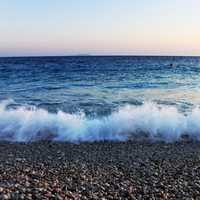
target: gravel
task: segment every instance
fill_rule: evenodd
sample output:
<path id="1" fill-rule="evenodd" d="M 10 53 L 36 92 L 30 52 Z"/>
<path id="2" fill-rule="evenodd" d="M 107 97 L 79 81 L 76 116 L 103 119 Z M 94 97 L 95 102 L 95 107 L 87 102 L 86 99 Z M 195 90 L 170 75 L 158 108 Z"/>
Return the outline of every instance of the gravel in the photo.
<path id="1" fill-rule="evenodd" d="M 0 142 L 0 199 L 55 199 L 59 200 L 64 199 L 94 199 L 92 200 L 122 199 L 200 199 L 200 142 L 183 142 L 166 144 L 161 142 L 130 141 L 124 142 L 98 142 L 74 144 L 62 142 L 57 142 L 41 141 L 30 143 L 18 143 Z"/>

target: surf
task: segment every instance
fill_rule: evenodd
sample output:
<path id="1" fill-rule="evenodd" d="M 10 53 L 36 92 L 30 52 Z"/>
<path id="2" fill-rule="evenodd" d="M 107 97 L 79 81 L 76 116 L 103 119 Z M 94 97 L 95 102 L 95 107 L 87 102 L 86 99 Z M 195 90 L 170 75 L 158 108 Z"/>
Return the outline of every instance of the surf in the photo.
<path id="1" fill-rule="evenodd" d="M 66 113 L 61 110 L 56 113 L 52 113 L 44 109 L 31 106 L 18 106 L 14 108 L 10 107 L 14 100 L 7 100 L 0 103 L 0 139 L 4 140 L 22 142 L 27 142 L 41 140 L 66 141 L 71 142 L 96 141 L 102 141 L 106 140 L 113 141 L 125 141 L 134 138 L 144 137 L 150 140 L 156 141 L 158 140 L 168 142 L 178 141 L 185 135 L 195 140 L 200 140 L 200 108 L 196 107 L 190 112 L 186 114 L 179 112 L 175 106 L 160 105 L 151 102 L 147 102 L 139 106 L 127 105 L 119 108 L 108 116 L 91 118 L 83 112 L 73 113 Z"/>

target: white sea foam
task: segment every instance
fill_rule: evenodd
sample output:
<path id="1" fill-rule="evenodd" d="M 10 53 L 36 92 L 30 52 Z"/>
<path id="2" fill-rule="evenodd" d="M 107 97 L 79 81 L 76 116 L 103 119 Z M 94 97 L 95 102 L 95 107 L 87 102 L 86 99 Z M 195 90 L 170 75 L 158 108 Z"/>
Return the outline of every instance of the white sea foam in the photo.
<path id="1" fill-rule="evenodd" d="M 156 140 L 161 140 L 169 142 L 178 141 L 182 135 L 188 134 L 191 138 L 200 139 L 200 109 L 197 107 L 187 115 L 179 112 L 176 107 L 170 106 L 162 106 L 152 103 L 146 103 L 141 106 L 133 106 L 129 105 L 120 108 L 109 116 L 93 119 L 86 117 L 84 113 L 71 114 L 60 111 L 56 113 L 50 113 L 46 110 L 34 107 L 30 107 L 6 108 L 12 102 L 8 101 L 4 101 L 0 103 L 0 139 L 14 141 L 31 141 L 43 139 L 50 139 L 54 140 L 75 142 L 86 141 L 115 140 L 126 140 L 133 137 L 138 137 L 145 134 L 149 139 Z"/>

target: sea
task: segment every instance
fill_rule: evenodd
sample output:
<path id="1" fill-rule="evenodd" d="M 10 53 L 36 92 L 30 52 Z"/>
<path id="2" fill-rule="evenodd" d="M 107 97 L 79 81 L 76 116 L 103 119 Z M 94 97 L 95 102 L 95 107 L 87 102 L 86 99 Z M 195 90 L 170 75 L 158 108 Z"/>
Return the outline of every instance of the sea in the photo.
<path id="1" fill-rule="evenodd" d="M 41 140 L 49 140 L 73 142 L 82 142 L 105 141 L 109 140 L 116 141 L 124 141 L 137 138 L 145 138 L 154 141 L 160 141 L 170 142 L 179 141 L 185 136 L 198 140 L 200 140 L 200 57 L 142 56 L 68 56 L 64 57 L 18 57 L 0 58 L 0 140 L 4 140 L 22 142 L 27 142 Z"/>

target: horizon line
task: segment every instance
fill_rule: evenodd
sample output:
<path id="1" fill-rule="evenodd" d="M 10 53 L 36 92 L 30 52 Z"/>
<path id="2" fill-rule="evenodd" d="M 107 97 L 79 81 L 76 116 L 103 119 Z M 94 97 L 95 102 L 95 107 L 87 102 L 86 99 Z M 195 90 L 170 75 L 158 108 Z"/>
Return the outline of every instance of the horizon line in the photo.
<path id="1" fill-rule="evenodd" d="M 200 55 L 169 55 L 165 54 L 167 55 L 160 54 L 162 55 L 156 54 L 152 54 L 154 55 L 148 54 L 70 54 L 66 55 L 15 55 L 1 56 L 0 54 L 0 58 L 26 58 L 49 57 L 200 57 Z"/>

